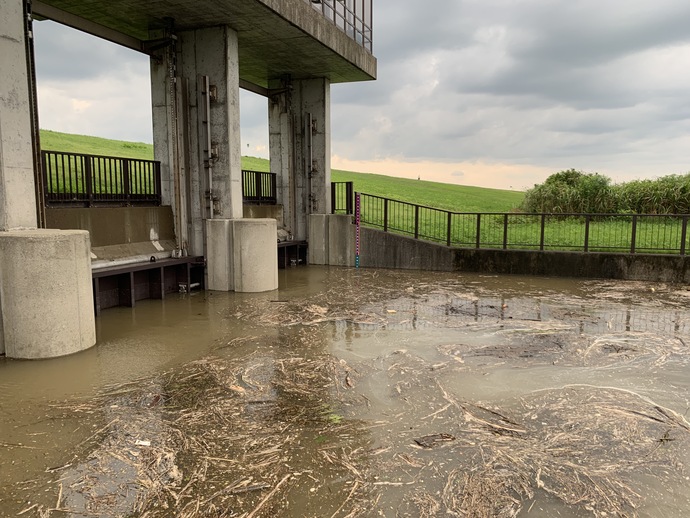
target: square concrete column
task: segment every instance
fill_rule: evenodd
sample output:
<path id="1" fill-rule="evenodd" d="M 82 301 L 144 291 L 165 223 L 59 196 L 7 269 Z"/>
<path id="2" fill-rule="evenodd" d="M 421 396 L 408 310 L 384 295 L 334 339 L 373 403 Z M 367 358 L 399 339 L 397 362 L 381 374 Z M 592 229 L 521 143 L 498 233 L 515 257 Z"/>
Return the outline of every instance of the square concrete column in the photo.
<path id="1" fill-rule="evenodd" d="M 338 266 L 355 266 L 356 241 L 356 229 L 352 221 L 352 216 L 341 214 L 331 214 L 325 215 L 315 214 L 310 216 L 309 225 L 309 240 L 308 259 L 310 264 Z"/>
<path id="2" fill-rule="evenodd" d="M 226 25 L 210 28 L 178 32 L 175 47 L 176 68 L 174 79 L 170 77 L 170 62 L 173 56 L 170 49 L 161 50 L 151 64 L 151 70 L 155 159 L 162 161 L 163 191 L 163 202 L 172 205 L 176 215 L 178 240 L 185 241 L 191 254 L 205 254 L 204 234 L 205 220 L 211 217 L 211 195 L 213 217 L 223 219 L 243 218 L 239 89 L 239 49 L 237 33 Z M 204 92 L 199 79 L 207 75 L 210 83 L 210 113 L 208 118 L 203 115 Z M 207 145 L 206 132 L 210 133 L 211 147 Z"/>
<path id="3" fill-rule="evenodd" d="M 271 98 L 269 102 L 269 135 L 271 171 L 278 175 L 278 190 L 279 202 L 285 206 L 284 221 L 296 239 L 308 239 L 308 215 L 313 214 L 330 214 L 331 149 L 330 142 L 330 81 L 324 77 L 283 83 L 281 88 L 284 92 Z"/>
<path id="4" fill-rule="evenodd" d="M 0 352 L 5 352 L 7 357 L 31 359 L 47 358 L 71 354 L 91 347 L 96 343 L 94 309 L 92 285 L 89 235 L 87 231 L 25 230 L 0 233 Z"/>
<path id="5" fill-rule="evenodd" d="M 206 222 L 208 244 L 207 267 L 207 288 L 211 290 L 245 292 L 263 292 L 278 289 L 277 232 L 276 219 L 261 219 L 241 219 L 235 220 L 213 219 Z"/>
<path id="6" fill-rule="evenodd" d="M 24 31 L 24 9 L 22 0 L 3 0 L 0 4 L 0 231 L 23 228 L 37 228 L 36 196 L 35 192 L 30 105 L 30 86 L 28 82 L 26 46 Z"/>

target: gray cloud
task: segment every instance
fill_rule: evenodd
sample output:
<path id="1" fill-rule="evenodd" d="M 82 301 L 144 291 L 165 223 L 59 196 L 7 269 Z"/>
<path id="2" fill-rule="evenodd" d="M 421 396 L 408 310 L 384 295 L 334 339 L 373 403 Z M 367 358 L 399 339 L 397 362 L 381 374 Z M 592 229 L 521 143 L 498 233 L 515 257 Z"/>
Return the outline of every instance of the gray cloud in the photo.
<path id="1" fill-rule="evenodd" d="M 142 62 L 148 71 L 148 57 L 136 52 L 50 21 L 34 22 L 36 68 L 38 81 L 76 81 L 126 73 L 134 68 L 139 73 Z"/>
<path id="2" fill-rule="evenodd" d="M 415 0 L 374 0 L 374 50 L 379 62 L 378 81 L 332 85 L 332 153 L 353 160 L 393 159 L 411 162 L 426 161 L 499 163 L 558 169 L 573 167 L 626 177 L 689 171 L 686 152 L 690 147 L 690 103 L 686 102 L 690 83 L 690 32 L 686 28 L 690 13 L 690 3 L 673 0 L 616 0 L 598 1 L 532 0 L 524 3 L 511 0 L 436 0 L 432 3 Z M 118 107 L 103 111 L 111 136 L 123 139 L 130 115 L 150 133 L 150 107 L 138 100 L 147 88 L 148 66 L 144 56 L 44 22 L 35 25 L 39 86 L 48 92 L 70 91 L 74 97 L 94 103 L 87 111 L 98 113 L 97 91 L 105 90 Z M 244 92 L 241 97 L 243 150 L 267 147 L 266 101 Z M 41 120 L 64 124 L 72 131 L 88 114 L 70 119 L 60 106 L 41 106 Z M 132 93 L 129 102 L 107 86 L 114 83 Z M 88 128 L 103 129 L 103 124 L 92 123 Z"/>
<path id="3" fill-rule="evenodd" d="M 405 0 L 378 3 L 375 31 L 375 53 L 379 59 L 379 78 L 370 96 L 376 103 L 364 103 L 353 100 L 359 85 L 348 85 L 334 95 L 334 113 L 362 121 L 362 131 L 349 130 L 342 140 L 338 128 L 333 129 L 340 155 L 362 159 L 386 155 L 416 159 L 501 161 L 562 168 L 582 165 L 626 169 L 629 157 L 635 156 L 634 168 L 649 167 L 649 174 L 664 174 L 684 165 L 689 121 L 687 91 L 690 84 L 690 33 L 685 25 L 690 16 L 690 4 L 668 0 L 628 2 L 552 1 L 512 2 L 508 0 L 446 2 L 430 11 L 428 4 Z"/>

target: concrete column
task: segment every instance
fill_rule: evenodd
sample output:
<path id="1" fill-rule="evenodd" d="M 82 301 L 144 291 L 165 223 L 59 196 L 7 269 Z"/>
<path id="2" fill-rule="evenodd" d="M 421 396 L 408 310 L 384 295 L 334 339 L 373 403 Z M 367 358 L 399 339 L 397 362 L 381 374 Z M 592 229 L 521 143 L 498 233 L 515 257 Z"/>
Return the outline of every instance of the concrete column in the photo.
<path id="1" fill-rule="evenodd" d="M 331 209 L 330 204 L 330 82 L 325 77 L 284 83 L 282 87 L 285 92 L 273 97 L 269 101 L 269 123 L 271 170 L 279 175 L 279 200 L 285 207 L 284 221 L 286 226 L 290 225 L 295 239 L 306 239 L 308 234 L 308 215 L 313 214 L 329 214 Z"/>
<path id="2" fill-rule="evenodd" d="M 281 92 L 270 96 L 268 102 L 269 147 L 270 167 L 271 172 L 277 175 L 277 203 L 283 207 L 283 215 L 282 219 L 284 228 L 294 234 L 297 223 L 295 208 L 295 179 L 294 128 L 290 89 L 292 85 L 288 82 L 282 81 L 271 83 L 270 87 Z"/>
<path id="3" fill-rule="evenodd" d="M 3 0 L 0 4 L 0 352 L 15 358 L 44 358 L 69 354 L 93 346 L 96 340 L 93 299 L 91 282 L 89 233 L 84 231 L 37 230 L 37 214 L 32 143 L 30 86 L 27 70 L 24 9 L 22 0 Z"/>
<path id="4" fill-rule="evenodd" d="M 314 214 L 309 217 L 309 264 L 340 266 L 355 266 L 356 241 L 356 229 L 352 222 L 352 216 L 341 214 Z"/>
<path id="5" fill-rule="evenodd" d="M 26 47 L 24 31 L 24 10 L 22 0 L 3 0 L 0 4 L 0 231 L 23 228 L 36 228 L 37 224 L 30 115 L 30 91 L 28 81 Z"/>
<path id="6" fill-rule="evenodd" d="M 208 242 L 206 259 L 207 261 L 207 269 L 206 288 L 210 290 L 221 291 L 234 291 L 234 273 L 232 255 L 232 245 L 233 235 L 232 220 L 226 219 L 212 219 L 206 221 L 206 234 Z"/>
<path id="7" fill-rule="evenodd" d="M 278 289 L 278 270 L 276 229 L 276 219 L 243 219 L 233 221 L 233 249 L 234 291 L 239 292 L 263 292 Z"/>
<path id="8" fill-rule="evenodd" d="M 276 235 L 276 219 L 241 219 L 237 220 L 213 219 L 206 222 L 207 235 L 209 243 L 207 261 L 208 267 L 207 288 L 211 290 L 245 292 L 262 292 L 278 289 L 278 269 Z"/>
<path id="9" fill-rule="evenodd" d="M 172 170 L 174 162 L 174 148 L 172 144 L 174 137 L 174 126 L 173 122 L 175 106 L 173 102 L 175 87 L 174 71 L 171 73 L 173 57 L 170 51 L 166 48 L 158 52 L 150 61 L 151 100 L 152 104 L 154 159 L 161 162 L 161 185 L 162 205 L 174 206 L 174 186 Z M 151 39 L 162 37 L 162 33 L 152 32 L 150 35 Z"/>
<path id="10" fill-rule="evenodd" d="M 85 231 L 26 230 L 0 232 L 0 353 L 4 352 L 7 357 L 32 359 L 56 357 L 77 352 L 93 346 L 96 341 L 91 269 L 89 233 Z"/>
<path id="11" fill-rule="evenodd" d="M 210 215 L 208 191 L 213 195 L 213 217 L 224 219 L 243 218 L 239 97 L 239 62 L 237 33 L 228 27 L 223 26 L 179 32 L 175 47 L 175 79 L 171 91 L 170 68 L 172 54 L 163 52 L 152 61 L 152 91 L 155 158 L 163 162 L 163 171 L 167 171 L 164 201 L 176 208 L 174 169 L 176 163 L 184 169 L 184 178 L 179 182 L 186 214 L 181 225 L 188 229 L 190 254 L 205 254 L 204 221 Z M 199 76 L 209 76 L 213 96 L 208 126 L 203 121 L 199 81 Z M 212 167 L 212 179 L 209 187 L 208 170 L 205 166 L 205 136 L 206 126 L 210 132 L 213 157 L 210 163 Z"/>

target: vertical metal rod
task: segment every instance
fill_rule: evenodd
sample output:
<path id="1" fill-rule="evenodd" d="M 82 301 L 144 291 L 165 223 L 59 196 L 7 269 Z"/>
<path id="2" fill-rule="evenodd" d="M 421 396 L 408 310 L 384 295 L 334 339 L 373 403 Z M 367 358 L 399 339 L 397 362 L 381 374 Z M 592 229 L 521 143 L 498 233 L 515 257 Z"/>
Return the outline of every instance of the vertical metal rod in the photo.
<path id="1" fill-rule="evenodd" d="M 633 254 L 635 253 L 636 244 L 637 222 L 637 215 L 633 215 L 632 219 L 631 240 L 630 253 Z"/>
<path id="2" fill-rule="evenodd" d="M 125 201 L 128 206 L 130 203 L 130 193 L 131 185 L 130 187 L 129 168 L 129 162 L 124 159 L 120 161 L 120 165 L 122 177 L 122 187 Z"/>
<path id="3" fill-rule="evenodd" d="M 346 214 L 353 214 L 353 195 L 354 189 L 353 182 L 351 181 L 346 183 Z"/>
<path id="4" fill-rule="evenodd" d="M 540 251 L 544 251 L 545 231 L 545 221 L 546 215 L 542 213 L 541 217 L 541 221 L 540 240 Z"/>
<path id="5" fill-rule="evenodd" d="M 93 191 L 93 186 L 92 167 L 91 160 L 87 157 L 83 157 L 83 165 L 84 175 L 85 189 L 87 200 L 87 206 L 89 207 L 93 205 L 94 198 Z"/>
<path id="6" fill-rule="evenodd" d="M 507 249 L 508 235 L 508 215 L 506 212 L 504 215 L 503 236 L 503 250 Z"/>
<path id="7" fill-rule="evenodd" d="M 683 216 L 682 221 L 681 239 L 680 246 L 680 255 L 685 255 L 686 250 L 687 230 L 688 216 Z"/>
<path id="8" fill-rule="evenodd" d="M 449 248 L 451 245 L 451 237 L 452 217 L 452 213 L 448 211 L 447 216 L 447 234 L 446 244 Z"/>
<path id="9" fill-rule="evenodd" d="M 476 218 L 476 249 L 479 249 L 481 244 L 481 214 L 477 213 Z"/>
<path id="10" fill-rule="evenodd" d="M 588 213 L 585 218 L 585 226 L 584 247 L 584 252 L 589 252 L 589 245 L 590 229 L 590 225 L 591 217 Z"/>
<path id="11" fill-rule="evenodd" d="M 337 208 L 337 199 L 336 192 L 337 186 L 338 184 L 334 182 L 331 182 L 331 213 L 335 215 Z"/>
<path id="12" fill-rule="evenodd" d="M 213 184 L 213 168 L 212 143 L 210 125 L 210 80 L 208 76 L 199 76 L 201 104 L 200 125 L 202 130 L 203 140 L 202 146 L 203 160 L 203 164 L 206 171 L 206 193 L 205 197 L 208 202 L 208 219 L 214 219 Z"/>
<path id="13" fill-rule="evenodd" d="M 419 238 L 419 205 L 415 205 L 414 218 L 414 238 L 417 239 Z"/>
<path id="14" fill-rule="evenodd" d="M 383 231 L 386 232 L 388 231 L 388 202 L 389 202 L 388 198 L 384 198 L 384 204 L 383 225 Z"/>

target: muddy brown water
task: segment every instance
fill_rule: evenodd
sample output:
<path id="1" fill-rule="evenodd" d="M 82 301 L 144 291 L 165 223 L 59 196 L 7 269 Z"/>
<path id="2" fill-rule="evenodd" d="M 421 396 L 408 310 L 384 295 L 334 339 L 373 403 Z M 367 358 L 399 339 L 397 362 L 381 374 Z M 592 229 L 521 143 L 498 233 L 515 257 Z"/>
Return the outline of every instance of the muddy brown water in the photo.
<path id="1" fill-rule="evenodd" d="M 683 286 L 628 282 L 303 267 L 281 271 L 279 291 L 263 294 L 198 292 L 106 311 L 97 319 L 98 346 L 67 358 L 29 362 L 0 359 L 0 516 L 608 516 L 681 517 L 690 515 L 689 441 L 690 375 L 690 292 Z"/>

